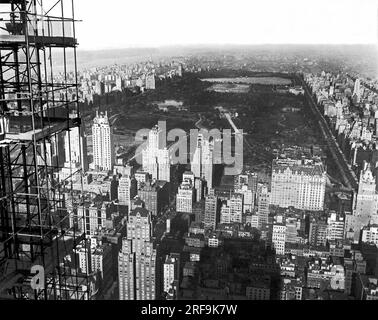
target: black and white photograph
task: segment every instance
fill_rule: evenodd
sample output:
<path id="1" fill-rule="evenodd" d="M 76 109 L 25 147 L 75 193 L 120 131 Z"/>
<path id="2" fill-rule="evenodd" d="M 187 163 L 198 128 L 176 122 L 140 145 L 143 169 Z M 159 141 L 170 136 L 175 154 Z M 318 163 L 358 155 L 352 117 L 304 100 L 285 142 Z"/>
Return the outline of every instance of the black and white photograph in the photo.
<path id="1" fill-rule="evenodd" d="M 372 0 L 107 0 L 0 0 L 0 300 L 16 311 L 24 300 L 71 301 L 64 309 L 68 317 L 73 301 L 124 301 L 117 306 L 131 310 L 129 319 L 210 318 L 217 316 L 239 318 L 242 312 L 263 305 L 266 310 L 290 304 L 282 300 L 296 300 L 294 308 L 308 300 L 378 300 L 378 0 Z"/>

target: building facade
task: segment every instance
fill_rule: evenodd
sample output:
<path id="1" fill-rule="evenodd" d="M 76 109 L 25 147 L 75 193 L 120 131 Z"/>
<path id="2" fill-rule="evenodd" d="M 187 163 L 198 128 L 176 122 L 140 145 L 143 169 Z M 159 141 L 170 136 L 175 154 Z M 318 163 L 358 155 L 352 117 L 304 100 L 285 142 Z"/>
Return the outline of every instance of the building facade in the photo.
<path id="1" fill-rule="evenodd" d="M 178 293 L 179 275 L 179 254 L 171 254 L 166 256 L 166 259 L 163 266 L 163 288 L 164 292 L 168 294 L 168 296 L 174 299 L 176 298 Z"/>
<path id="2" fill-rule="evenodd" d="M 129 176 L 125 175 L 120 178 L 118 182 L 118 196 L 119 204 L 122 205 L 127 206 L 130 210 L 131 203 L 131 199 L 133 199 L 137 193 L 137 181 Z"/>
<path id="3" fill-rule="evenodd" d="M 241 194 L 235 193 L 230 196 L 230 199 L 229 199 L 222 204 L 220 218 L 220 223 L 232 223 L 236 222 L 238 223 L 242 223 L 243 205 L 243 195 Z"/>
<path id="4" fill-rule="evenodd" d="M 273 160 L 272 173 L 271 198 L 271 204 L 285 208 L 292 207 L 303 210 L 319 211 L 324 209 L 324 203 L 326 180 L 326 172 L 322 163 L 316 163 L 304 160 L 277 159 Z"/>
<path id="5" fill-rule="evenodd" d="M 95 167 L 105 171 L 111 171 L 113 167 L 115 155 L 114 154 L 113 134 L 106 111 L 105 114 L 97 112 L 95 117 L 93 121 L 92 129 L 93 149 L 93 159 Z"/>
<path id="6" fill-rule="evenodd" d="M 152 222 L 148 210 L 138 207 L 129 214 L 127 225 L 127 237 L 122 239 L 122 248 L 118 256 L 119 300 L 155 300 L 156 296 L 156 281 L 155 277 L 156 267 L 156 251 L 151 240 L 152 230 Z"/>
<path id="7" fill-rule="evenodd" d="M 65 163 L 72 165 L 73 164 L 80 164 L 85 173 L 88 169 L 87 148 L 86 139 L 84 136 L 83 129 L 78 127 L 73 127 L 70 131 L 66 131 L 64 139 Z"/>
<path id="8" fill-rule="evenodd" d="M 196 178 L 202 178 L 206 181 L 207 191 L 211 189 L 213 185 L 214 153 L 214 143 L 212 139 L 210 142 L 209 138 L 204 137 L 200 132 L 197 137 L 197 144 L 196 149 L 193 155 L 193 158 L 191 162 L 191 170 Z"/>
<path id="9" fill-rule="evenodd" d="M 277 255 L 284 255 L 285 253 L 286 232 L 286 227 L 285 225 L 280 223 L 280 224 L 273 224 L 272 241 L 273 247 L 275 250 Z"/>
<path id="10" fill-rule="evenodd" d="M 189 179 L 185 179 L 182 183 L 178 189 L 178 192 L 176 198 L 176 208 L 177 212 L 190 213 L 192 213 L 193 209 L 193 204 L 195 200 L 195 191 L 194 187 Z"/>
<path id="11" fill-rule="evenodd" d="M 169 151 L 165 145 L 163 136 L 165 133 L 163 129 L 157 125 L 150 130 L 148 137 L 147 144 L 146 148 L 142 151 L 142 155 L 143 171 L 151 174 L 153 179 L 159 180 L 170 181 L 170 164 Z"/>
<path id="12" fill-rule="evenodd" d="M 204 221 L 204 225 L 206 229 L 210 229 L 215 230 L 218 222 L 218 199 L 216 195 L 215 196 L 214 191 L 213 188 L 205 198 L 205 202 Z"/>

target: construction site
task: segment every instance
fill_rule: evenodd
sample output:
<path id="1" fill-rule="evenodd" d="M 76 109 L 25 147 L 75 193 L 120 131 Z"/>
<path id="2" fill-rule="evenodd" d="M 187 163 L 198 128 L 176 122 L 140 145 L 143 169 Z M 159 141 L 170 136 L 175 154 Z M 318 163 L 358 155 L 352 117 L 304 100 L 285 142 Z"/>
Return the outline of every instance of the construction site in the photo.
<path id="1" fill-rule="evenodd" d="M 78 43 L 75 32 L 75 13 L 73 0 L 0 0 L 0 6 L 0 208 L 0 299 L 74 300 L 90 300 L 96 296 L 96 276 L 82 270 L 77 252 L 78 245 L 84 251 L 88 240 L 85 229 L 78 227 L 85 224 L 84 216 L 78 208 L 84 202 L 82 193 L 72 190 L 72 178 L 82 177 L 83 170 L 80 165 L 72 166 L 69 172 L 63 176 L 59 174 L 64 162 L 71 162 L 63 156 L 71 153 L 64 150 L 64 140 L 74 131 L 82 131 L 78 97 L 76 50 Z"/>

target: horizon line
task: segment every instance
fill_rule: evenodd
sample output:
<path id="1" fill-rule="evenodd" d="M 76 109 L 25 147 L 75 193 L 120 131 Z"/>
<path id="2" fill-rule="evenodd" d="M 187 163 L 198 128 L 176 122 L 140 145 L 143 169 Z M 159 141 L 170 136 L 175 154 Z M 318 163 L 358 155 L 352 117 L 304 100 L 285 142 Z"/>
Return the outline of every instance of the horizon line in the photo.
<path id="1" fill-rule="evenodd" d="M 218 44 L 204 44 L 200 43 L 196 44 L 163 44 L 158 46 L 154 45 L 146 46 L 148 45 L 132 45 L 125 47 L 115 47 L 93 48 L 81 48 L 79 43 L 76 50 L 85 51 L 99 51 L 122 50 L 128 50 L 155 49 L 178 48 L 196 48 L 200 47 L 204 48 L 219 47 L 238 47 L 277 46 L 376 46 L 377 48 L 378 44 L 373 42 L 372 42 L 370 43 L 267 43 L 245 44 L 220 43 Z"/>

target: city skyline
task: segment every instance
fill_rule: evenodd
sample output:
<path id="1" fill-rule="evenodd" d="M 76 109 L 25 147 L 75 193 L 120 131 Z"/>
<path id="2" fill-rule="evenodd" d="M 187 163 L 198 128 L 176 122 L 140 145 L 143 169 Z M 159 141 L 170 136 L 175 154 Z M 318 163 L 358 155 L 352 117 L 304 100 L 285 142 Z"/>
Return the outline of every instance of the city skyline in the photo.
<path id="1" fill-rule="evenodd" d="M 170 0 L 143 3 L 110 1 L 111 7 L 81 1 L 65 0 L 4 0 L 0 4 L 5 12 L 0 22 L 0 300 L 151 300 L 134 310 L 135 319 L 142 315 L 217 314 L 220 306 L 230 315 L 243 306 L 242 300 L 378 300 L 378 65 L 376 40 L 378 0 L 342 0 L 309 2 L 267 0 L 257 6 L 257 1 L 236 0 L 232 3 L 209 1 L 174 2 Z M 150 50 L 89 51 L 76 55 L 80 40 L 97 47 L 138 43 L 151 45 Z M 250 49 L 251 44 L 223 46 L 218 42 L 258 42 L 263 40 L 277 43 Z M 283 42 L 327 41 L 333 45 L 279 45 Z M 75 32 L 76 19 L 91 19 L 85 26 L 91 33 Z M 198 300 L 184 304 L 187 310 L 176 308 L 177 300 Z M 191 41 L 205 41 L 207 46 L 189 48 Z M 334 45 L 345 41 L 367 43 L 371 45 Z M 158 44 L 173 45 L 164 49 L 152 48 Z M 217 300 L 233 301 L 220 305 L 216 305 Z M 157 307 L 164 299 L 169 307 Z"/>

